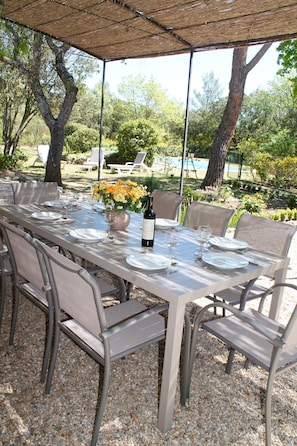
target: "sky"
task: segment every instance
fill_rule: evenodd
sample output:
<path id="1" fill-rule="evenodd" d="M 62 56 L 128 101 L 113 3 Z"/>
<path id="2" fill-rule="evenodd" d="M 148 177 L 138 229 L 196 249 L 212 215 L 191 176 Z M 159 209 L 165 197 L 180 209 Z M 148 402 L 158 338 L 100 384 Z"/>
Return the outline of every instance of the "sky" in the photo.
<path id="1" fill-rule="evenodd" d="M 124 62 L 120 61 L 106 62 L 106 69 L 105 80 L 113 94 L 117 92 L 117 86 L 122 80 L 130 75 L 134 77 L 139 75 L 148 79 L 153 78 L 162 88 L 168 92 L 168 96 L 179 100 L 185 104 L 187 95 L 187 85 L 189 69 L 189 63 L 190 57 L 188 53 L 184 55 L 170 56 L 146 59 L 129 59 Z M 194 89 L 200 91 L 202 87 L 204 75 L 213 71 L 215 79 L 218 79 L 224 95 L 228 95 L 228 85 L 231 76 L 232 58 L 233 49 L 223 49 L 194 53 L 192 63 L 191 90 L 191 96 Z M 278 43 L 272 45 L 262 59 L 248 75 L 246 84 L 245 93 L 249 94 L 258 88 L 264 88 L 268 86 L 269 82 L 273 80 L 279 67 L 277 64 L 277 58 L 278 54 L 276 48 Z M 88 86 L 92 87 L 103 79 L 100 74 L 88 80 Z M 248 61 L 262 45 L 250 47 L 248 54 Z"/>

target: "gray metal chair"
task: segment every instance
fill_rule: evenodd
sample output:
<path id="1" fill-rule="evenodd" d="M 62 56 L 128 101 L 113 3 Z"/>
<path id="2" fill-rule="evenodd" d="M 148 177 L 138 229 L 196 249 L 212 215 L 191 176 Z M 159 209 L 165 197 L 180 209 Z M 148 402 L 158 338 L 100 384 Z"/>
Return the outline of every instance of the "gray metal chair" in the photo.
<path id="1" fill-rule="evenodd" d="M 168 304 L 149 309 L 134 299 L 111 307 L 104 308 L 101 298 L 100 288 L 95 280 L 87 271 L 38 240 L 34 240 L 35 247 L 43 255 L 53 295 L 55 312 L 55 336 L 52 354 L 46 385 L 46 393 L 50 392 L 60 341 L 60 331 L 71 339 L 83 350 L 87 353 L 98 363 L 103 367 L 103 374 L 101 395 L 98 391 L 98 400 L 91 443 L 92 446 L 96 445 L 109 387 L 111 364 L 114 360 L 125 357 L 143 347 L 161 340 L 165 339 L 165 318 L 158 313 L 167 310 Z M 61 317 L 61 310 L 72 318 L 64 321 Z"/>
<path id="2" fill-rule="evenodd" d="M 265 414 L 266 426 L 266 446 L 271 446 L 271 402 L 274 377 L 297 365 L 297 304 L 295 307 L 287 324 L 283 325 L 269 318 L 262 313 L 264 301 L 276 287 L 290 288 L 294 291 L 297 299 L 297 285 L 282 283 L 273 286 L 262 294 L 258 310 L 248 309 L 242 311 L 222 302 L 215 302 L 205 307 L 196 314 L 191 342 L 187 341 L 185 347 L 185 355 L 184 360 L 187 366 L 183 377 L 181 402 L 183 406 L 189 397 L 191 379 L 194 361 L 197 354 L 196 350 L 200 327 L 224 342 L 228 347 L 242 354 L 250 361 L 268 372 L 268 377 L 266 389 Z M 215 307 L 222 307 L 233 314 L 206 322 L 201 322 L 204 315 L 209 309 Z M 230 372 L 227 363 L 226 372 Z"/>
<path id="3" fill-rule="evenodd" d="M 274 253 L 274 254 L 286 257 L 288 253 L 293 237 L 296 231 L 297 227 L 292 225 L 253 215 L 247 212 L 243 214 L 238 222 L 233 238 L 247 242 L 253 248 Z M 215 295 L 215 300 L 221 300 L 234 306 L 239 305 L 240 309 L 244 309 L 246 302 L 257 298 L 266 290 L 261 285 L 255 282 L 246 293 L 246 283 L 241 285 L 224 290 Z M 269 278 L 274 280 L 274 275 Z"/>
<path id="4" fill-rule="evenodd" d="M 153 208 L 156 214 L 156 218 L 176 219 L 178 214 L 178 210 L 180 205 L 184 199 L 184 197 L 172 192 L 168 191 L 163 191 L 156 189 L 152 192 L 153 200 Z"/>
<path id="5" fill-rule="evenodd" d="M 0 266 L 1 286 L 0 309 L 0 330 L 1 328 L 6 297 L 7 281 L 7 277 L 12 277 L 13 272 L 11 263 L 7 247 L 3 244 L 3 239 L 2 230 L 0 226 Z"/>
<path id="6" fill-rule="evenodd" d="M 185 218 L 183 224 L 186 227 L 193 229 L 197 229 L 199 225 L 209 225 L 212 231 L 212 235 L 220 236 L 224 236 L 228 227 L 229 221 L 234 212 L 234 210 L 218 206 L 210 205 L 205 203 L 197 202 L 192 202 L 187 208 Z"/>
<path id="7" fill-rule="evenodd" d="M 53 311 L 50 310 L 54 307 L 48 305 L 51 298 L 51 293 L 47 287 L 40 267 L 39 258 L 35 249 L 31 244 L 32 237 L 27 233 L 14 226 L 3 221 L 0 221 L 0 225 L 8 251 L 12 270 L 13 292 L 13 307 L 9 343 L 11 346 L 13 344 L 16 327 L 19 306 L 20 296 L 24 296 L 42 311 L 46 316 L 46 328 L 44 356 L 41 374 L 41 382 L 45 381 L 46 374 L 50 355 L 54 324 Z"/>
<path id="8" fill-rule="evenodd" d="M 22 204 L 39 203 L 52 200 L 54 201 L 59 199 L 59 191 L 58 184 L 54 182 L 11 182 L 14 196 L 14 204 L 18 205 Z"/>

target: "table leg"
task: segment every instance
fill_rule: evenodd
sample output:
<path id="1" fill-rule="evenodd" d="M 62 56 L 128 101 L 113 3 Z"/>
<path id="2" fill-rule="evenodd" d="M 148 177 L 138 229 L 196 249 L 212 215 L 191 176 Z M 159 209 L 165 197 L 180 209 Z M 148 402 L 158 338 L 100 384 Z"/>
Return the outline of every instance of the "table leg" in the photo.
<path id="1" fill-rule="evenodd" d="M 282 300 L 283 290 L 282 288 L 276 288 L 273 292 L 272 297 L 269 315 L 269 317 L 275 320 L 277 320 L 279 316 L 280 308 Z M 286 267 L 275 272 L 275 283 L 281 283 L 285 282 L 287 273 L 287 270 L 289 262 L 289 258 L 288 257 Z"/>
<path id="2" fill-rule="evenodd" d="M 182 338 L 185 308 L 185 304 L 179 305 L 175 302 L 169 304 L 168 320 L 163 369 L 159 409 L 159 415 L 158 426 L 161 431 L 165 432 L 171 428 L 177 384 Z"/>

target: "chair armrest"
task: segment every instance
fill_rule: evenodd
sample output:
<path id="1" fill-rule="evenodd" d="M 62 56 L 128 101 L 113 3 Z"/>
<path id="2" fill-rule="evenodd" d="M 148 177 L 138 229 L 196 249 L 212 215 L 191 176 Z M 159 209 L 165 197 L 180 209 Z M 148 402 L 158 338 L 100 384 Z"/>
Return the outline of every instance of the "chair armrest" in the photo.
<path id="1" fill-rule="evenodd" d="M 204 313 L 210 308 L 219 307 L 223 308 L 227 310 L 233 314 L 241 320 L 249 325 L 264 336 L 273 344 L 278 347 L 284 347 L 285 343 L 280 339 L 270 334 L 266 329 L 261 327 L 242 310 L 235 308 L 231 305 L 227 304 L 223 302 L 215 302 L 208 305 L 201 310 L 196 316 L 193 324 L 197 327 L 201 324 L 201 319 Z M 226 317 L 231 317 L 229 316 L 223 316 Z"/>
<path id="2" fill-rule="evenodd" d="M 128 166 L 132 166 L 135 164 L 132 162 L 126 162 L 125 165 Z"/>
<path id="3" fill-rule="evenodd" d="M 124 320 L 118 324 L 112 326 L 103 332 L 99 335 L 103 338 L 107 338 L 117 333 L 118 333 L 126 328 L 131 326 L 157 313 L 168 310 L 169 304 L 165 304 L 160 306 L 145 310 L 138 314 Z"/>

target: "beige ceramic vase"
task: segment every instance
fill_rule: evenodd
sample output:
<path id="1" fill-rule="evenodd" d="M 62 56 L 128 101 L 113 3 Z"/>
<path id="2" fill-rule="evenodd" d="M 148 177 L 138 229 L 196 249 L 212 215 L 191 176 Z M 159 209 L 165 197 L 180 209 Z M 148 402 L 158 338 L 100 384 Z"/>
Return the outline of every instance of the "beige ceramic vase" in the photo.
<path id="1" fill-rule="evenodd" d="M 111 225 L 111 230 L 125 230 L 128 226 L 130 222 L 130 214 L 125 211 L 123 211 L 123 212 L 115 214 L 114 222 Z"/>

